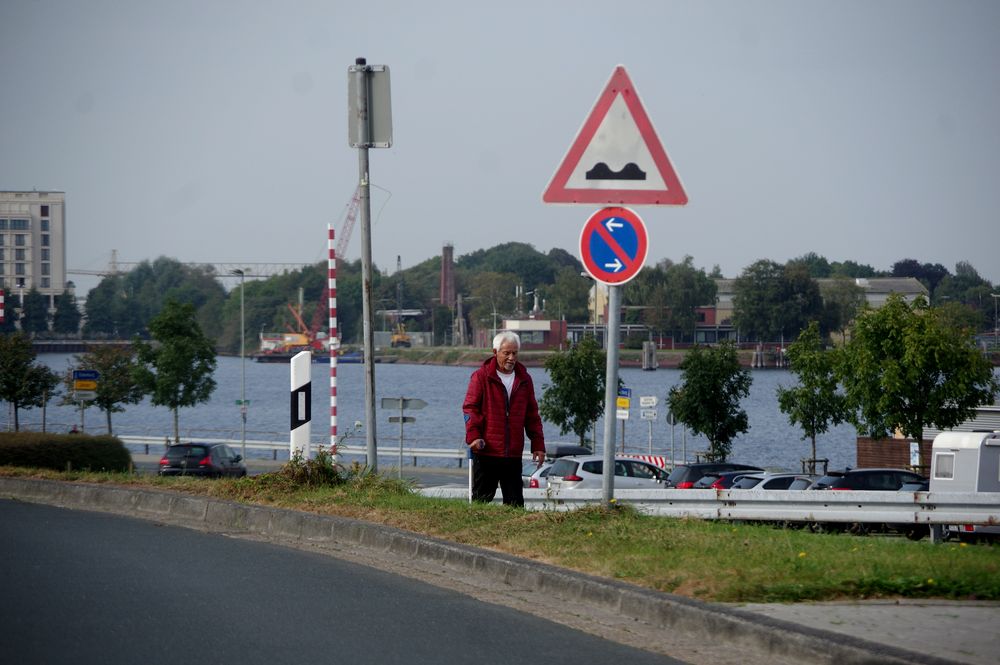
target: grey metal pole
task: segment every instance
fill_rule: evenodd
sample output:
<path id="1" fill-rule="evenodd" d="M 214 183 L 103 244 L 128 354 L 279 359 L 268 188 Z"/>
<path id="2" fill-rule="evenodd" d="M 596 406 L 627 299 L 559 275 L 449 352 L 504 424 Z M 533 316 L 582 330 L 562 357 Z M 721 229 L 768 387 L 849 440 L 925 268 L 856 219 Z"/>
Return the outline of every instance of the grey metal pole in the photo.
<path id="1" fill-rule="evenodd" d="M 602 499 L 605 505 L 610 505 L 613 498 L 614 486 L 614 463 L 616 407 L 618 384 L 618 370 L 619 356 L 618 351 L 620 286 L 609 285 L 607 324 L 606 383 L 604 425 L 604 445 L 602 483 Z"/>
<path id="2" fill-rule="evenodd" d="M 240 334 L 241 380 L 241 402 L 240 406 L 241 412 L 241 454 L 244 460 L 246 460 L 246 436 L 247 406 L 245 396 L 245 379 L 246 375 L 245 366 L 245 271 L 239 269 L 241 298 L 240 299 L 240 319 L 241 323 Z"/>
<path id="3" fill-rule="evenodd" d="M 357 87 L 358 111 L 364 135 L 358 150 L 359 162 L 359 209 L 362 235 L 363 309 L 363 348 L 365 383 L 366 445 L 366 461 L 370 471 L 377 472 L 377 445 L 375 411 L 374 345 L 373 338 L 374 324 L 372 302 L 373 278 L 371 244 L 369 161 L 368 148 L 367 144 L 370 140 L 370 132 L 368 102 L 368 83 L 369 69 L 356 75 L 353 82 Z M 365 65 L 367 61 L 363 58 L 357 58 L 356 65 Z"/>
<path id="4" fill-rule="evenodd" d="M 399 446 L 398 469 L 398 477 L 402 479 L 403 451 L 404 427 L 404 408 L 405 398 L 401 395 L 399 399 L 400 400 L 399 421 Z"/>
<path id="5" fill-rule="evenodd" d="M 246 459 L 246 432 L 247 410 L 245 395 L 245 302 L 244 298 L 245 288 L 245 269 L 232 269 L 229 274 L 240 276 L 240 343 L 241 377 L 240 398 L 239 402 L 241 417 L 241 454 L 244 460 Z"/>

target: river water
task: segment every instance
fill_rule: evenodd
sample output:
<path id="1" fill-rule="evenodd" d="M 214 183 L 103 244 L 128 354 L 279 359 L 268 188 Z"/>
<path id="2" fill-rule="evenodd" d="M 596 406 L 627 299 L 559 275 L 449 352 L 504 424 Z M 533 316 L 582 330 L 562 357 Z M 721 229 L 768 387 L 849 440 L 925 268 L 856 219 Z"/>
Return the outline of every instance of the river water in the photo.
<path id="1" fill-rule="evenodd" d="M 390 465 L 398 448 L 399 426 L 387 419 L 399 413 L 379 407 L 382 397 L 420 398 L 428 403 L 424 409 L 405 412 L 416 420 L 403 426 L 406 446 L 454 449 L 465 440 L 461 406 L 472 367 L 395 364 L 375 364 L 376 428 L 380 459 L 384 452 Z M 733 441 L 731 461 L 800 470 L 800 459 L 810 457 L 810 444 L 777 408 L 776 387 L 794 385 L 795 377 L 785 369 L 751 369 L 753 381 L 749 396 L 741 403 L 749 416 L 750 430 Z M 664 401 L 668 390 L 680 380 L 680 370 L 621 368 L 619 377 L 632 392 L 630 419 L 624 425 L 625 452 L 670 456 L 672 433 L 675 458 L 679 460 L 685 447 L 688 459 L 709 447 L 706 439 L 667 425 Z M 245 360 L 245 389 L 248 402 L 247 440 L 288 441 L 290 376 L 288 364 L 257 364 Z M 219 357 L 215 376 L 217 387 L 208 403 L 180 410 L 181 438 L 217 438 L 240 439 L 240 412 L 241 360 L 237 357 Z M 365 422 L 364 367 L 360 364 L 338 364 L 337 375 L 338 433 L 352 429 L 355 421 Z M 115 434 L 165 437 L 172 434 L 172 419 L 168 408 L 151 406 L 148 400 L 111 416 Z M 312 442 L 329 444 L 330 385 L 328 364 L 312 365 Z M 841 424 L 817 439 L 817 457 L 829 459 L 831 468 L 855 465 L 855 427 Z M 57 406 L 57 397 L 46 411 L 46 429 L 65 432 L 81 419 L 78 411 L 68 406 Z M 72 354 L 40 354 L 37 359 L 60 373 L 72 367 Z M 90 433 L 106 433 L 104 413 L 90 407 L 84 414 L 85 430 Z M 40 408 L 20 411 L 21 428 L 40 430 L 42 415 Z M 657 420 L 641 420 L 640 396 L 658 397 Z M 556 426 L 545 423 L 546 442 L 576 442 L 573 433 L 560 434 Z M 549 379 L 544 368 L 530 368 L 539 398 Z M 13 428 L 11 408 L 3 403 L 0 430 Z M 364 445 L 366 435 L 362 430 L 349 443 Z M 616 423 L 616 445 L 621 448 L 622 428 L 621 422 Z M 597 428 L 599 445 L 603 443 L 603 422 Z"/>

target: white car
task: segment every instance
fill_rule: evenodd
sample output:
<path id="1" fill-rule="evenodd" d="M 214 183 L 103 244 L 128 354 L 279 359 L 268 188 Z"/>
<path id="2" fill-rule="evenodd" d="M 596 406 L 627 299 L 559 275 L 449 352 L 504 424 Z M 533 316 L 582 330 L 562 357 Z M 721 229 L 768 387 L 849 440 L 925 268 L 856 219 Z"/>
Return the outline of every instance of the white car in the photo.
<path id="1" fill-rule="evenodd" d="M 539 465 L 532 461 L 528 461 L 523 464 L 522 471 L 522 484 L 523 488 L 539 488 L 544 489 L 547 485 L 547 477 L 554 462 L 548 460 Z"/>
<path id="2" fill-rule="evenodd" d="M 561 457 L 553 463 L 548 475 L 548 487 L 555 490 L 590 489 L 601 489 L 603 485 L 602 475 L 603 471 L 603 456 L 596 455 Z M 614 460 L 615 470 L 614 489 L 642 489 L 661 488 L 668 475 L 667 471 L 650 463 L 632 458 L 618 456 Z"/>

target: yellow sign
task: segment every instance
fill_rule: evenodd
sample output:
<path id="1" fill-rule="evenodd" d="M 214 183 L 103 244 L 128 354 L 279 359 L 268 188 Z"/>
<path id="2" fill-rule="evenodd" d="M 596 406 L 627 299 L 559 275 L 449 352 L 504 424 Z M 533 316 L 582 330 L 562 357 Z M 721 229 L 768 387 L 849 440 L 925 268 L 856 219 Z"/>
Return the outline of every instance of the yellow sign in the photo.
<path id="1" fill-rule="evenodd" d="M 74 390 L 81 391 L 91 391 L 96 390 L 97 386 L 97 381 L 89 380 L 75 380 L 74 383 Z"/>
<path id="2" fill-rule="evenodd" d="M 630 409 L 630 398 L 626 397 L 617 397 L 616 404 L 618 409 Z"/>

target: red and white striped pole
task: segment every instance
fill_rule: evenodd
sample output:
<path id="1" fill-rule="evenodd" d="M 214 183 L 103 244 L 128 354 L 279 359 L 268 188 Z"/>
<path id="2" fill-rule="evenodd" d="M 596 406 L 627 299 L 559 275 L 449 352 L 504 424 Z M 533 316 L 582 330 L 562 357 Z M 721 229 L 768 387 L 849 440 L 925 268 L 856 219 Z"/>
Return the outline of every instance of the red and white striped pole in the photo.
<path id="1" fill-rule="evenodd" d="M 333 226 L 331 223 L 328 227 L 328 307 L 329 313 L 328 332 L 330 376 L 330 451 L 332 456 L 337 457 L 337 407 L 336 403 L 337 393 L 336 379 L 337 369 L 337 358 L 339 346 L 339 335 L 337 326 L 336 303 L 336 257 Z"/>

